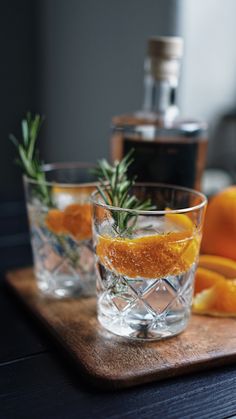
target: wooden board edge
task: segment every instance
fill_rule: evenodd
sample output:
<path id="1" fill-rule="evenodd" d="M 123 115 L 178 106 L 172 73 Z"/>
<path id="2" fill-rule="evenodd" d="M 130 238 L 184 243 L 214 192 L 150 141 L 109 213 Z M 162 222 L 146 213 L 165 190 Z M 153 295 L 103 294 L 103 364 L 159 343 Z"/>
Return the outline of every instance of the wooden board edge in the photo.
<path id="1" fill-rule="evenodd" d="M 172 367 L 159 372 L 158 374 L 154 371 L 151 375 L 150 372 L 133 377 L 128 376 L 124 377 L 115 376 L 109 377 L 103 371 L 99 370 L 93 372 L 83 364 L 83 362 L 75 355 L 71 351 L 67 344 L 61 340 L 59 336 L 43 316 L 36 310 L 34 308 L 21 293 L 19 293 L 17 288 L 11 280 L 12 274 L 17 270 L 6 272 L 4 281 L 7 286 L 22 305 L 27 308 L 28 313 L 33 314 L 33 317 L 41 327 L 44 330 L 46 330 L 48 336 L 56 345 L 60 352 L 72 363 L 83 377 L 86 383 L 102 391 L 105 390 L 119 390 L 136 386 L 139 386 L 172 378 L 175 378 L 188 375 L 196 372 L 200 372 L 228 365 L 236 361 L 236 353 L 234 354 L 225 355 L 224 358 L 216 357 L 209 359 L 203 360 L 190 364 L 186 364 L 181 368 L 179 365 L 174 368 Z M 31 268 L 25 268 L 28 272 Z"/>

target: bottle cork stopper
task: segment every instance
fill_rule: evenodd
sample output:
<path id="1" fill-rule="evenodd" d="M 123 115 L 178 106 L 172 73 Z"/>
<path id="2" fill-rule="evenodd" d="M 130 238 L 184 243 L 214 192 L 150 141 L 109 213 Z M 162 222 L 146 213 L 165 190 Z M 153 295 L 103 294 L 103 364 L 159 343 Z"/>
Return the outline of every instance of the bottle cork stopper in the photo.
<path id="1" fill-rule="evenodd" d="M 148 43 L 148 55 L 151 57 L 161 57 L 165 59 L 178 59 L 182 57 L 183 53 L 183 40 L 181 37 L 165 36 L 157 36 L 159 37 L 155 37 L 149 38 Z"/>
<path id="2" fill-rule="evenodd" d="M 148 54 L 150 74 L 157 80 L 166 80 L 170 82 L 173 86 L 176 86 L 178 82 L 180 65 L 180 60 L 183 54 L 183 39 L 179 37 L 169 37 L 159 36 L 157 37 L 153 37 L 148 40 Z"/>

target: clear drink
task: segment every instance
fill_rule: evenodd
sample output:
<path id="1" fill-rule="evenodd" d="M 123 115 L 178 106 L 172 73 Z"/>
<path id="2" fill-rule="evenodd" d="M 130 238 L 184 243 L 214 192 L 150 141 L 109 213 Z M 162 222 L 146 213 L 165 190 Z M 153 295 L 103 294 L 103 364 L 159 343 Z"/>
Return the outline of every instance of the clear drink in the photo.
<path id="1" fill-rule="evenodd" d="M 103 216 L 101 216 L 101 208 L 95 204 L 95 241 L 97 261 L 98 318 L 101 325 L 114 334 L 129 338 L 153 340 L 176 335 L 186 328 L 190 315 L 195 271 L 198 258 L 201 234 L 202 218 L 205 201 L 201 194 L 197 195 L 196 208 L 189 211 L 185 205 L 190 206 L 195 193 L 183 188 L 175 188 L 166 186 L 150 187 L 153 200 L 159 200 L 159 205 L 170 208 L 184 204 L 183 209 L 153 211 L 137 214 L 135 228 L 131 234 L 119 235 L 115 232 L 111 213 L 116 210 L 103 206 Z"/>
<path id="2" fill-rule="evenodd" d="M 33 206 L 28 206 L 28 212 L 31 229 L 31 239 L 34 261 L 34 266 L 38 287 L 44 293 L 50 296 L 59 297 L 57 298 L 82 295 L 84 296 L 94 294 L 95 290 L 94 258 L 91 241 L 91 238 L 86 240 L 77 240 L 70 234 L 57 234 L 49 229 L 46 223 L 48 211 L 38 205 Z"/>
<path id="3" fill-rule="evenodd" d="M 88 183 L 91 177 L 88 167 L 77 164 L 63 165 L 64 164 L 50 165 L 45 175 L 48 181 L 40 184 L 27 178 L 24 179 L 33 254 L 35 275 L 38 287 L 45 295 L 58 298 L 80 296 L 95 295 L 95 281 L 94 254 L 92 246 L 92 215 L 90 197 L 95 188 L 95 183 Z M 42 194 L 42 188 L 46 188 L 49 204 L 45 204 Z"/>

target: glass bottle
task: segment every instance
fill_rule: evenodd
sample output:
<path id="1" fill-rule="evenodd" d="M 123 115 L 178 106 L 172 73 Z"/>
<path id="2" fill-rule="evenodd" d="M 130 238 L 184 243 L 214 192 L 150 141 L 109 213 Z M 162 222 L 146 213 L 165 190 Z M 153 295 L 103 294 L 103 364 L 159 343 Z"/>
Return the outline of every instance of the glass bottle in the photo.
<path id="1" fill-rule="evenodd" d="M 194 188 L 199 190 L 201 185 L 201 178 L 205 164 L 207 146 L 206 123 L 192 119 L 184 120 L 179 119 L 179 110 L 176 103 L 176 95 L 179 77 L 180 61 L 183 51 L 183 40 L 178 37 L 159 37 L 149 39 L 147 56 L 145 62 L 144 93 L 144 100 L 143 109 L 132 114 L 121 115 L 113 117 L 112 122 L 111 154 L 112 160 L 121 159 L 131 148 L 135 149 L 135 160 L 130 169 L 130 175 L 137 175 L 137 181 L 144 182 L 161 182 Z"/>

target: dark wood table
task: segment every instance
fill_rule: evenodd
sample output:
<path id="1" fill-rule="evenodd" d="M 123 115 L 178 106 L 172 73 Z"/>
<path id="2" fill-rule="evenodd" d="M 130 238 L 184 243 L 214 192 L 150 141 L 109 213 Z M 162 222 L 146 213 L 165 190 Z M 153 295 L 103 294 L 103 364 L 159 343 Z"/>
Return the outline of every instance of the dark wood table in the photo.
<path id="1" fill-rule="evenodd" d="M 234 365 L 142 386 L 128 389 L 117 392 L 110 392 L 91 388 L 82 379 L 55 343 L 7 288 L 4 283 L 4 270 L 14 267 L 28 265 L 31 261 L 31 256 L 24 211 L 22 206 L 17 204 L 15 210 L 11 213 L 7 207 L 0 208 L 0 248 L 1 252 L 0 265 L 1 269 L 0 298 L 1 339 L 0 348 L 0 418 L 7 419 L 20 418 L 24 419 L 71 418 L 139 418 L 179 418 L 183 419 L 204 418 L 225 418 L 236 416 L 236 366 Z M 10 227 L 5 232 L 7 218 L 13 230 L 9 233 Z"/>

